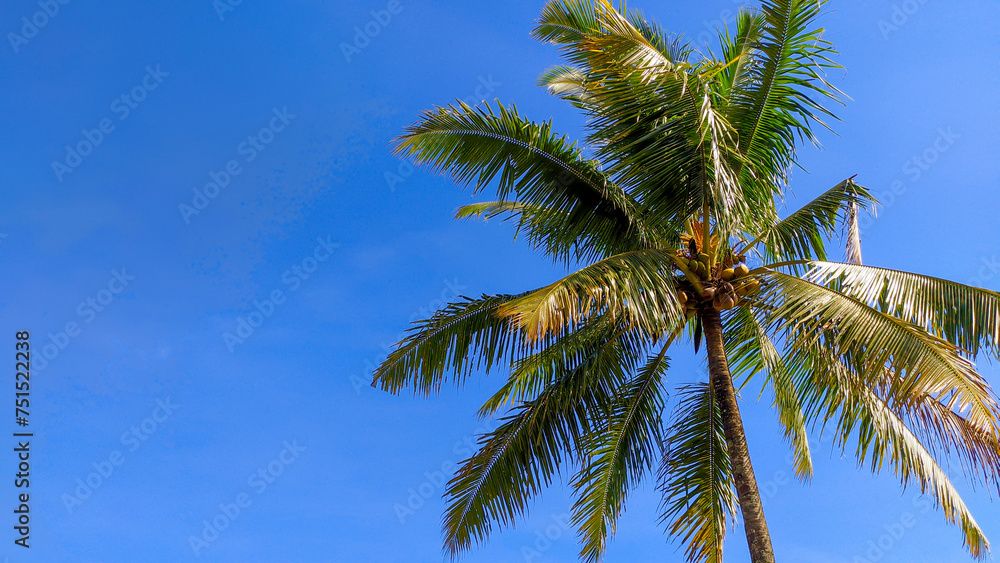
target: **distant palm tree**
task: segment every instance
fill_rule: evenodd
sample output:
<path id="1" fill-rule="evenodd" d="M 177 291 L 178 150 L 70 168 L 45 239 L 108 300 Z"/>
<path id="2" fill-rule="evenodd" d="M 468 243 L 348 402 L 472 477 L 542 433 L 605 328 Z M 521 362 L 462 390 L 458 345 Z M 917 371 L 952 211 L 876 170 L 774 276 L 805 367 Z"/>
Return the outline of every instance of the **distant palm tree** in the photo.
<path id="1" fill-rule="evenodd" d="M 834 431 L 835 441 L 877 472 L 888 465 L 905 485 L 915 481 L 962 530 L 971 555 L 984 558 L 989 544 L 939 463 L 958 460 L 971 480 L 996 485 L 1000 474 L 1000 412 L 997 399 L 969 359 L 983 351 L 996 358 L 1000 339 L 1000 294 L 943 280 L 861 265 L 858 212 L 875 204 L 868 191 L 849 178 L 782 220 L 777 212 L 794 158 L 796 139 L 814 140 L 812 126 L 833 115 L 820 104 L 842 95 L 823 79 L 834 51 L 814 23 L 821 6 L 814 0 L 766 0 L 760 10 L 740 12 L 734 33 L 723 30 L 718 50 L 698 53 L 635 12 L 620 13 L 607 2 L 560 0 L 546 4 L 534 36 L 558 45 L 570 64 L 545 72 L 540 83 L 587 114 L 588 154 L 554 133 L 548 123 L 535 124 L 499 102 L 479 109 L 460 104 L 428 112 L 397 141 L 397 151 L 479 190 L 495 183 L 498 201 L 460 207 L 458 217 L 509 217 L 534 248 L 571 267 L 589 264 L 553 284 L 520 294 L 461 298 L 420 323 L 375 372 L 373 384 L 391 392 L 436 393 L 447 379 L 459 385 L 474 371 L 509 370 L 509 378 L 479 411 L 485 417 L 504 415 L 498 428 L 482 437 L 479 451 L 465 461 L 447 488 L 448 507 L 444 519 L 445 551 L 454 557 L 486 539 L 496 525 L 511 525 L 559 471 L 570 471 L 576 500 L 571 512 L 587 562 L 601 559 L 630 489 L 657 470 L 663 498 L 662 519 L 667 533 L 683 542 L 689 561 L 721 561 L 724 532 L 740 507 L 752 562 L 775 561 L 732 381 L 759 378 L 773 390 L 776 415 L 793 450 L 795 473 L 804 480 L 813 474 L 806 428 L 817 425 Z M 664 416 L 668 348 L 689 339 L 697 353 L 704 338 L 711 382 L 686 386 L 671 416 Z M 827 262 L 825 243 L 843 227 L 847 232 L 846 263 Z"/>

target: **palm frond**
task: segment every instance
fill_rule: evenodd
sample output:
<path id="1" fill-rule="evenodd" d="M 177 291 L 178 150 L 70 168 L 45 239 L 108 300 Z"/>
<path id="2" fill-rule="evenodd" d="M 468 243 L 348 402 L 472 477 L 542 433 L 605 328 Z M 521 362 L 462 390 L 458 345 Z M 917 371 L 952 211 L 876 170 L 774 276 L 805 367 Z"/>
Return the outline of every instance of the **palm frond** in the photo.
<path id="1" fill-rule="evenodd" d="M 743 40 L 729 50 L 747 59 L 750 63 L 742 65 L 737 80 L 730 81 L 731 89 L 724 95 L 730 102 L 727 113 L 739 136 L 739 150 L 745 157 L 739 181 L 757 183 L 779 195 L 793 159 L 797 138 L 817 143 L 812 131 L 813 122 L 826 126 L 825 120 L 835 115 L 821 104 L 825 101 L 840 102 L 841 93 L 826 80 L 824 72 L 840 67 L 831 60 L 835 52 L 830 42 L 822 39 L 823 31 L 815 22 L 823 4 L 822 0 L 764 0 L 758 15 L 749 14 L 739 19 L 737 37 Z"/>
<path id="2" fill-rule="evenodd" d="M 589 89 L 592 87 L 589 76 L 581 69 L 575 67 L 555 66 L 544 72 L 538 79 L 538 85 L 544 87 L 551 94 L 569 101 L 578 107 L 586 109 L 590 99 Z"/>
<path id="3" fill-rule="evenodd" d="M 615 398 L 606 419 L 599 422 L 595 430 L 584 437 L 581 452 L 587 462 L 574 479 L 573 484 L 578 496 L 573 508 L 572 522 L 578 526 L 582 544 L 581 558 L 589 562 L 599 561 L 605 552 L 608 537 L 615 533 L 618 516 L 622 514 L 628 490 L 638 484 L 653 464 L 663 440 L 660 419 L 666 392 L 663 385 L 668 363 L 666 355 L 670 342 L 668 341 L 657 356 L 650 357 L 634 377 L 615 393 Z"/>
<path id="4" fill-rule="evenodd" d="M 870 374 L 872 384 L 888 368 L 895 376 L 890 383 L 892 396 L 904 397 L 925 392 L 936 397 L 945 397 L 978 428 L 984 431 L 997 432 L 1000 413 L 997 400 L 988 384 L 956 346 L 929 333 L 922 328 L 874 309 L 857 299 L 812 282 L 779 272 L 763 269 L 758 272 L 766 287 L 758 298 L 766 320 L 765 327 L 769 333 L 781 333 L 789 340 L 804 338 L 815 340 L 822 338 L 832 339 L 842 354 L 849 355 L 858 366 L 859 373 Z"/>
<path id="5" fill-rule="evenodd" d="M 810 268 L 805 277 L 820 285 L 836 284 L 841 292 L 866 303 L 882 312 L 921 327 L 974 355 L 983 349 L 996 358 L 1000 349 L 1000 293 L 932 277 L 895 270 L 851 264 L 813 261 L 807 264 Z"/>
<path id="6" fill-rule="evenodd" d="M 807 343 L 795 352 L 810 357 L 798 365 L 808 365 L 808 374 L 803 374 L 801 378 L 810 380 L 808 403 L 809 413 L 825 423 L 832 418 L 834 423 L 835 441 L 846 450 L 848 442 L 856 443 L 855 454 L 861 464 L 867 462 L 873 472 L 879 472 L 884 465 L 888 465 L 905 486 L 915 480 L 923 493 L 930 493 L 950 523 L 958 522 L 963 534 L 965 544 L 974 558 L 985 558 L 990 550 L 988 541 L 944 470 L 916 433 L 910 429 L 895 408 L 871 387 L 867 378 L 856 373 L 833 355 L 812 343 Z M 992 452 L 993 464 L 997 459 L 997 452 Z M 954 412 L 938 403 L 942 407 L 957 416 Z"/>
<path id="7" fill-rule="evenodd" d="M 867 189 L 849 179 L 843 181 L 794 212 L 786 218 L 778 222 L 761 232 L 756 240 L 746 245 L 748 249 L 759 243 L 763 243 L 765 260 L 771 262 L 779 262 L 812 259 L 826 260 L 826 240 L 836 234 L 838 225 L 850 221 L 852 206 L 873 206 L 875 201 Z"/>
<path id="8" fill-rule="evenodd" d="M 535 247 L 562 261 L 599 259 L 623 251 L 644 247 L 651 236 L 639 219 L 635 202 L 575 146 L 553 132 L 549 122 L 537 124 L 524 119 L 513 106 L 507 107 L 497 103 L 495 109 L 488 104 L 475 108 L 462 104 L 423 113 L 420 121 L 408 128 L 396 142 L 396 153 L 411 157 L 419 164 L 428 163 L 438 171 L 447 172 L 460 184 L 474 184 L 477 193 L 495 180 L 498 199 L 505 201 L 515 201 L 544 210 L 559 220 L 524 224 Z"/>
<path id="9" fill-rule="evenodd" d="M 505 358 L 512 359 L 524 351 L 522 339 L 506 317 L 497 313 L 504 304 L 514 301 L 522 295 L 484 295 L 478 299 L 465 298 L 447 305 L 428 319 L 416 323 L 408 335 L 373 373 L 373 385 L 391 393 L 398 393 L 409 386 L 417 393 L 425 396 L 439 391 L 441 384 L 449 374 L 458 385 L 475 369 L 484 369 L 488 372 Z"/>
<path id="10" fill-rule="evenodd" d="M 798 392 L 779 351 L 749 306 L 736 309 L 727 317 L 723 333 L 730 369 L 734 379 L 744 378 L 748 380 L 759 373 L 764 372 L 775 394 L 774 404 L 786 438 L 792 447 L 795 473 L 800 479 L 807 480 L 812 477 L 813 470 L 806 422 Z"/>
<path id="11" fill-rule="evenodd" d="M 582 435 L 592 431 L 594 422 L 603 419 L 609 411 L 615 390 L 628 380 L 629 375 L 638 365 L 643 349 L 634 346 L 634 341 L 619 336 L 595 344 L 590 359 L 561 374 L 533 399 L 515 407 L 498 428 L 480 439 L 480 449 L 462 464 L 446 488 L 447 507 L 443 523 L 446 552 L 454 557 L 486 539 L 496 525 L 509 526 L 526 513 L 529 501 L 549 484 L 566 459 L 578 455 Z"/>
<path id="12" fill-rule="evenodd" d="M 585 267 L 554 283 L 504 304 L 500 312 L 525 332 L 525 337 L 529 342 L 548 336 L 559 336 L 589 318 L 603 313 L 628 326 L 639 328 L 655 340 L 684 322 L 683 309 L 677 298 L 672 269 L 672 251 L 649 249 L 629 252 L 613 256 Z"/>
<path id="13" fill-rule="evenodd" d="M 601 359 L 607 345 L 612 342 L 631 351 L 644 350 L 646 343 L 642 334 L 617 324 L 606 314 L 591 319 L 585 324 L 553 341 L 535 352 L 518 359 L 514 362 L 507 382 L 483 404 L 479 411 L 481 417 L 494 416 L 505 408 L 533 400 L 549 386 L 568 373 L 578 370 L 586 370 Z"/>
<path id="14" fill-rule="evenodd" d="M 737 501 L 733 485 L 733 475 L 720 410 L 711 385 L 706 382 L 681 388 L 678 402 L 665 444 L 665 453 L 660 470 L 660 488 L 663 500 L 661 522 L 666 525 L 668 533 L 683 543 L 687 560 L 693 563 L 722 563 L 722 548 L 728 522 L 735 523 Z"/>

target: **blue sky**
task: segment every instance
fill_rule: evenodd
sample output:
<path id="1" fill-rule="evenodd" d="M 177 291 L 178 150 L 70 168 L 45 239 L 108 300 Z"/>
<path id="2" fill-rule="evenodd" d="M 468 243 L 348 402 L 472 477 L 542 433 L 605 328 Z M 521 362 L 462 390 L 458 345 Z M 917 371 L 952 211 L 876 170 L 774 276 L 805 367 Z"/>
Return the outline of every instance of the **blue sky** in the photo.
<path id="1" fill-rule="evenodd" d="M 6 1 L 0 15 L 0 105 L 3 109 L 0 232 L 0 340 L 13 373 L 15 331 L 30 330 L 33 355 L 30 419 L 30 551 L 14 545 L 14 438 L 0 448 L 3 549 L 10 561 L 261 561 L 440 562 L 441 478 L 467 454 L 467 441 L 485 428 L 474 410 L 501 381 L 495 375 L 427 400 L 391 396 L 365 386 L 370 371 L 408 324 L 458 295 L 518 291 L 546 284 L 564 272 L 511 238 L 510 225 L 452 221 L 452 210 L 471 199 L 469 193 L 391 156 L 386 144 L 423 109 L 460 99 L 514 101 L 524 114 L 577 138 L 582 116 L 534 85 L 538 73 L 559 61 L 555 50 L 528 37 L 543 3 L 399 2 L 154 2 Z M 823 150 L 803 146 L 788 203 L 790 210 L 851 175 L 877 192 L 886 205 L 864 231 L 865 261 L 1000 289 L 998 77 L 1000 9 L 994 0 L 830 3 L 823 21 L 848 70 L 832 77 L 854 100 L 839 110 L 838 136 L 822 132 Z M 966 561 L 959 531 L 889 474 L 874 476 L 822 442 L 815 448 L 816 478 L 806 487 L 794 482 L 768 398 L 749 391 L 742 407 L 779 561 Z M 571 503 L 564 483 L 556 485 L 533 507 L 530 518 L 468 555 L 467 562 L 573 561 L 577 547 L 562 519 Z M 658 497 L 651 483 L 635 491 L 607 561 L 683 560 L 656 522 Z M 741 1 L 634 3 L 668 28 L 701 43 L 734 14 Z M 987 535 L 1000 542 L 1000 512 L 985 491 L 961 487 Z M 678 349 L 670 374 L 678 384 L 703 376 L 702 359 Z M 748 561 L 742 532 L 736 529 L 727 542 L 727 562 Z M 997 367 L 984 363 L 981 370 L 1000 386 Z"/>

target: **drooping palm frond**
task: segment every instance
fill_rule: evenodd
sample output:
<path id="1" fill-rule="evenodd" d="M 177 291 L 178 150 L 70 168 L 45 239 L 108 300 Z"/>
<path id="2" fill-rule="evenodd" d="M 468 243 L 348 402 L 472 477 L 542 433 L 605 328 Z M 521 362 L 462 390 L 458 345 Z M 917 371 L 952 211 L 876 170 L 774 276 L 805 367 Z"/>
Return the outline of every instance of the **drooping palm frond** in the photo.
<path id="1" fill-rule="evenodd" d="M 561 374 L 534 398 L 514 408 L 497 429 L 481 438 L 479 450 L 462 464 L 445 491 L 448 504 L 444 518 L 445 550 L 453 557 L 471 548 L 474 542 L 485 541 L 495 525 L 510 526 L 527 511 L 528 502 L 549 484 L 568 456 L 579 456 L 581 437 L 591 431 L 595 422 L 603 419 L 609 411 L 615 390 L 625 383 L 640 361 L 643 349 L 634 347 L 634 341 L 618 336 L 603 342 L 594 342 L 588 360 Z"/>
<path id="2" fill-rule="evenodd" d="M 859 363 L 859 373 L 870 375 L 869 383 L 875 383 L 875 377 L 881 377 L 886 365 L 895 376 L 889 383 L 892 396 L 904 398 L 913 394 L 927 393 L 933 396 L 949 397 L 958 412 L 966 413 L 969 421 L 982 431 L 997 432 L 1000 409 L 988 383 L 977 373 L 973 364 L 962 356 L 960 349 L 917 326 L 874 309 L 859 300 L 806 280 L 763 268 L 759 273 L 767 286 L 758 299 L 764 305 L 765 327 L 770 334 L 779 333 L 791 340 L 802 338 L 817 340 L 827 335 L 836 341 L 838 350 L 857 359 Z"/>
<path id="3" fill-rule="evenodd" d="M 846 450 L 849 443 L 856 443 L 855 453 L 860 464 L 867 463 L 873 472 L 879 472 L 883 466 L 889 466 L 905 486 L 915 480 L 923 493 L 931 495 L 950 523 L 958 523 L 970 554 L 976 558 L 985 558 L 989 549 L 988 541 L 939 462 L 917 434 L 908 427 L 899 411 L 870 385 L 870 381 L 836 358 L 836 353 L 817 344 L 813 341 L 792 342 L 792 363 L 798 366 L 798 378 L 806 397 L 807 410 L 811 418 L 833 427 L 835 442 Z M 991 461 L 994 471 L 999 453 L 994 450 Z M 958 416 L 954 411 L 938 402 L 940 407 Z M 926 402 L 937 401 L 925 395 Z M 992 444 L 996 444 L 995 435 Z"/>
<path id="4" fill-rule="evenodd" d="M 373 385 L 391 393 L 398 393 L 411 386 L 414 392 L 425 396 L 439 391 L 441 383 L 449 376 L 459 385 L 474 369 L 482 368 L 488 372 L 505 358 L 513 359 L 525 350 L 522 339 L 509 320 L 498 312 L 503 305 L 526 294 L 483 296 L 477 299 L 466 298 L 447 305 L 428 319 L 417 323 L 408 335 L 373 373 Z"/>
<path id="5" fill-rule="evenodd" d="M 572 522 L 578 527 L 582 545 L 580 558 L 589 562 L 599 561 L 605 552 L 608 538 L 614 534 L 618 518 L 622 514 L 628 490 L 636 486 L 651 469 L 663 440 L 660 417 L 665 403 L 664 377 L 668 366 L 667 350 L 670 344 L 669 340 L 657 356 L 650 357 L 633 378 L 617 391 L 606 419 L 597 422 L 595 429 L 584 437 L 581 453 L 584 457 L 584 466 L 571 483 L 578 494 L 573 509 Z"/>
<path id="6" fill-rule="evenodd" d="M 589 318 L 599 314 L 605 314 L 629 326 L 637 327 L 655 340 L 684 322 L 683 310 L 678 300 L 672 271 L 673 251 L 650 249 L 629 252 L 613 256 L 585 267 L 554 283 L 506 303 L 499 311 L 525 332 L 525 337 L 529 342 L 548 336 L 559 336 Z"/>
<path id="7" fill-rule="evenodd" d="M 744 378 L 748 381 L 761 372 L 766 373 L 767 379 L 775 394 L 774 406 L 785 435 L 793 450 L 793 466 L 796 474 L 800 479 L 809 480 L 813 473 L 807 426 L 798 391 L 785 365 L 780 352 L 768 335 L 750 307 L 740 307 L 727 317 L 724 331 L 725 347 L 734 379 Z"/>
<path id="8" fill-rule="evenodd" d="M 1000 293 L 923 275 L 888 269 L 850 264 L 814 261 L 807 264 L 810 268 L 804 277 L 820 285 L 829 285 L 836 282 L 841 292 L 858 299 L 889 315 L 919 326 L 974 355 L 984 350 L 995 358 L 1000 350 Z"/>
<path id="9" fill-rule="evenodd" d="M 693 563 L 722 563 L 722 548 L 728 522 L 734 523 L 737 506 L 736 494 L 733 489 L 733 477 L 719 405 L 710 384 L 702 383 L 682 388 L 665 444 L 665 452 L 659 473 L 660 485 L 663 501 L 661 522 L 666 525 L 668 533 L 683 543 L 687 560 Z"/>
<path id="10" fill-rule="evenodd" d="M 506 383 L 483 404 L 479 411 L 481 417 L 495 416 L 504 409 L 531 401 L 566 373 L 587 368 L 594 362 L 598 361 L 608 342 L 616 342 L 630 350 L 642 350 L 647 345 L 640 331 L 632 330 L 606 315 L 596 317 L 531 354 L 518 359 L 512 363 L 510 375 Z"/>
<path id="11" fill-rule="evenodd" d="M 535 206 L 559 218 L 557 222 L 526 223 L 533 243 L 552 257 L 563 261 L 599 259 L 620 252 L 646 246 L 652 235 L 640 220 L 634 201 L 591 161 L 584 158 L 578 148 L 553 132 L 550 123 L 535 124 L 520 116 L 515 107 L 505 107 L 497 102 L 495 111 L 488 103 L 477 109 L 464 104 L 425 112 L 418 123 L 408 128 L 396 142 L 396 152 L 411 157 L 419 164 L 428 163 L 438 171 L 447 172 L 460 184 L 474 183 L 477 192 L 496 180 L 498 199 Z"/>

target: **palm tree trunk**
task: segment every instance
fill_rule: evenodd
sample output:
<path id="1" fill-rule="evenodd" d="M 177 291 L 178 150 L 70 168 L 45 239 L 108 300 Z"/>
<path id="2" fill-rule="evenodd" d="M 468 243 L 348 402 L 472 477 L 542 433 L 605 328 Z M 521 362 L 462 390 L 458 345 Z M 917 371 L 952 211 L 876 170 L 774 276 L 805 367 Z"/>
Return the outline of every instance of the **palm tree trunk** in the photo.
<path id="1" fill-rule="evenodd" d="M 749 454 L 743 425 L 727 360 L 722 337 L 722 324 L 719 312 L 708 306 L 702 315 L 706 340 L 711 383 L 718 401 L 725 430 L 725 434 L 750 554 L 752 563 L 774 563 L 775 559 L 758 489 Z"/>

